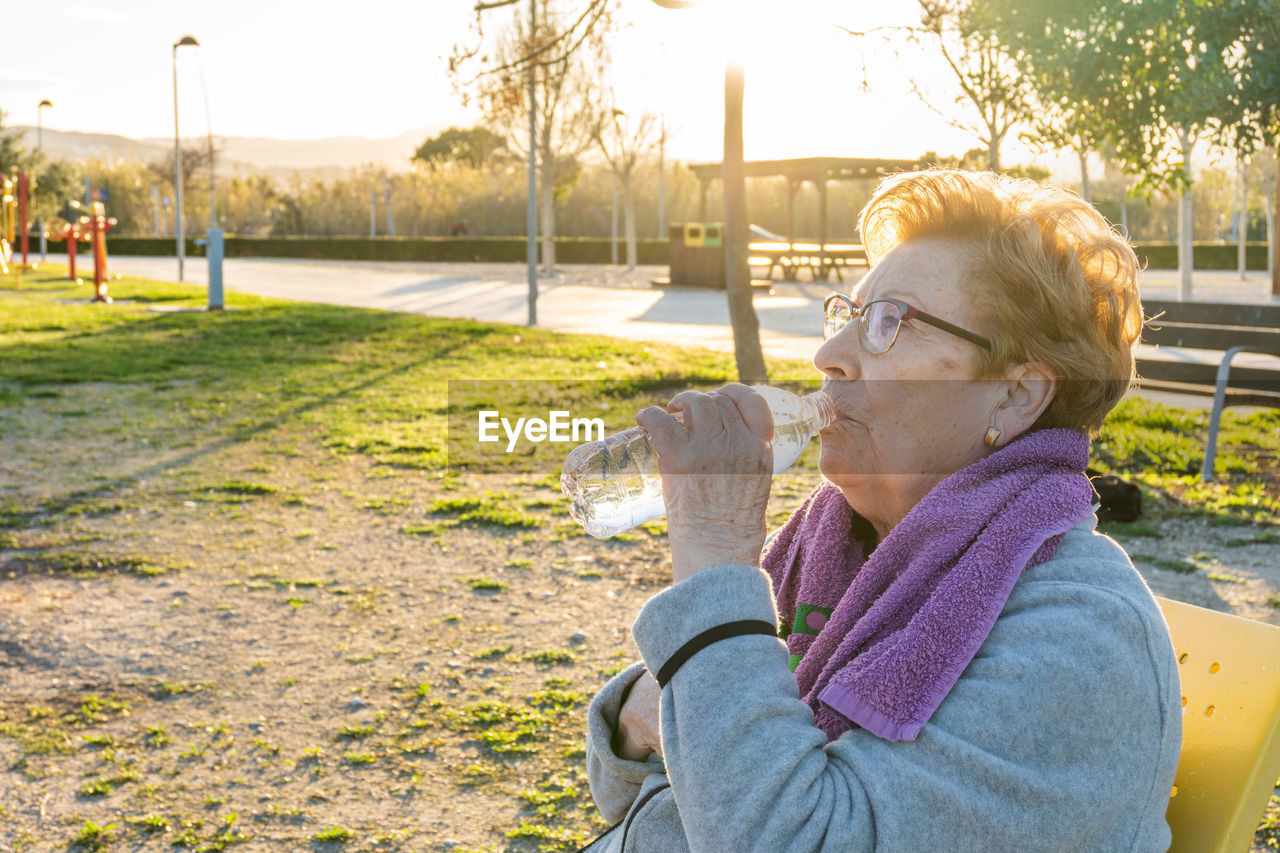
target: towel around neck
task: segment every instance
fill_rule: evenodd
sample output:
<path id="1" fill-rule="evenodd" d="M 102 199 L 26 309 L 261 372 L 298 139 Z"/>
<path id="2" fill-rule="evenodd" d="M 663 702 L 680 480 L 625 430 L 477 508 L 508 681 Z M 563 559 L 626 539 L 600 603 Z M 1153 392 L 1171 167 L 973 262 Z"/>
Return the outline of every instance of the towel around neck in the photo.
<path id="1" fill-rule="evenodd" d="M 1051 558 L 1065 532 L 1091 515 L 1093 494 L 1085 472 L 1090 441 L 1084 431 L 1058 428 L 1031 432 L 937 484 L 867 556 L 859 534 L 870 526 L 853 511 L 837 487 L 825 481 L 788 520 L 764 555 L 763 566 L 771 578 L 801 698 L 814 710 L 816 724 L 832 741 L 855 724 L 886 740 L 914 740 L 987 638 L 1023 569 Z"/>

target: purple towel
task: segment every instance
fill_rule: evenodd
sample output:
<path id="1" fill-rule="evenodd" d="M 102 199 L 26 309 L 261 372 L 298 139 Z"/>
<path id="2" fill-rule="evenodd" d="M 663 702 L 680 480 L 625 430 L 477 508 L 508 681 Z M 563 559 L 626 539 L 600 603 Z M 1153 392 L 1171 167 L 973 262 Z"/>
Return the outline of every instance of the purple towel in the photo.
<path id="1" fill-rule="evenodd" d="M 886 740 L 914 740 L 987 638 L 1023 569 L 1051 558 L 1065 532 L 1091 515 L 1093 494 L 1085 474 L 1090 440 L 1082 430 L 1050 429 L 1024 434 L 994 454 L 959 471 L 934 487 L 866 558 L 853 529 L 864 526 L 835 486 L 824 482 L 789 519 L 765 553 L 762 565 L 771 576 L 801 697 L 815 712 L 815 723 L 832 741 L 855 724 Z"/>

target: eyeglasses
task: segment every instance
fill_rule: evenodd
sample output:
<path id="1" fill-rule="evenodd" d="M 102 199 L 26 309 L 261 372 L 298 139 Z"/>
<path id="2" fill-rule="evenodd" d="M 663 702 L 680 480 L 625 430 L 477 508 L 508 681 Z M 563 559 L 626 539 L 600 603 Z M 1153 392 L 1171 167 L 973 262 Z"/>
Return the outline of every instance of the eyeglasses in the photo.
<path id="1" fill-rule="evenodd" d="M 920 310 L 898 299 L 883 297 L 870 300 L 860 308 L 856 307 L 851 299 L 839 293 L 830 293 L 824 301 L 824 322 L 823 333 L 824 341 L 828 340 L 840 331 L 855 317 L 861 317 L 860 329 L 863 341 L 872 354 L 881 354 L 886 352 L 894 345 L 903 321 L 916 319 L 969 341 L 988 350 L 993 349 L 993 344 L 987 339 Z"/>

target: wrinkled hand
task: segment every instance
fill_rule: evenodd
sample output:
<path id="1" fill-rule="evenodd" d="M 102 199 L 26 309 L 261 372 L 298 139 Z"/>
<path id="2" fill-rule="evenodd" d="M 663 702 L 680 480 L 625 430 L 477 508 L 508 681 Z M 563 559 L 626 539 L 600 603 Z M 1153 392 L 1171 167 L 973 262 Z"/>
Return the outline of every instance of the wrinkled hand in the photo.
<path id="1" fill-rule="evenodd" d="M 615 753 L 622 758 L 634 761 L 645 761 L 651 753 L 663 754 L 659 729 L 661 689 L 652 675 L 646 670 L 632 686 L 620 711 L 613 745 Z"/>
<path id="2" fill-rule="evenodd" d="M 756 565 L 766 534 L 765 512 L 772 480 L 772 416 L 764 399 L 744 385 L 734 383 L 708 393 L 685 391 L 671 399 L 666 411 L 654 406 L 641 411 L 635 419 L 649 434 L 657 452 L 667 514 L 674 577 L 677 582 L 705 568 L 733 563 Z M 675 420 L 668 412 L 679 412 L 683 422 Z"/>

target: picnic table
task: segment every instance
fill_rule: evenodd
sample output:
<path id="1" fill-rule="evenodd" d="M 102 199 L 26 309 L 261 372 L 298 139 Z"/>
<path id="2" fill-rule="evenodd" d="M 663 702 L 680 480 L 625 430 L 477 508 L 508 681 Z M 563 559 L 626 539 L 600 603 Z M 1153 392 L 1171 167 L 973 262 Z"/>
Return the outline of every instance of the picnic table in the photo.
<path id="1" fill-rule="evenodd" d="M 801 270 L 807 269 L 813 281 L 829 281 L 833 272 L 839 281 L 843 282 L 842 269 L 847 266 L 868 265 L 864 246 L 856 244 L 825 244 L 802 242 L 751 242 L 748 247 L 749 264 L 754 267 L 768 266 L 763 278 L 771 278 L 775 268 L 780 269 L 784 281 L 797 281 Z"/>

